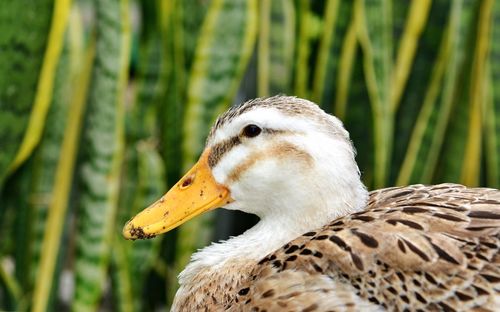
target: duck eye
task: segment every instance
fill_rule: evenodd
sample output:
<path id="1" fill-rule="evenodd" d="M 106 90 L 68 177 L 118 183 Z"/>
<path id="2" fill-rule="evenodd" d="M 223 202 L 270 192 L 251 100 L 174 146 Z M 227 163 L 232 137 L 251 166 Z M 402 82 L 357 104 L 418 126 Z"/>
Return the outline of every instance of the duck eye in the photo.
<path id="1" fill-rule="evenodd" d="M 243 135 L 250 138 L 258 136 L 261 133 L 262 129 L 256 125 L 252 124 L 245 126 L 243 130 Z"/>

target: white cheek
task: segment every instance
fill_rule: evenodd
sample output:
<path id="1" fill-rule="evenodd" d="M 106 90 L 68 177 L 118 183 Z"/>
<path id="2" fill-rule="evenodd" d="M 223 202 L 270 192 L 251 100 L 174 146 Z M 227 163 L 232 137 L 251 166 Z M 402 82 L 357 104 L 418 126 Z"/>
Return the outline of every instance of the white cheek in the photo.
<path id="1" fill-rule="evenodd" d="M 252 166 L 242 174 L 238 180 L 231 184 L 230 189 L 232 198 L 236 201 L 225 207 L 228 209 L 236 209 L 255 214 L 261 217 L 270 213 L 269 207 L 274 207 L 272 211 L 279 214 L 285 213 L 290 201 L 297 203 L 305 199 L 303 192 L 303 183 L 306 183 L 307 177 L 305 173 L 303 164 L 290 158 L 286 159 L 265 158 L 259 161 L 258 166 Z"/>
<path id="2" fill-rule="evenodd" d="M 238 180 L 233 182 L 230 186 L 231 195 L 235 202 L 225 207 L 229 209 L 236 209 L 252 213 L 259 214 L 259 207 L 269 204 L 269 201 L 273 200 L 274 195 L 281 186 L 281 176 L 278 163 L 273 159 L 264 159 L 258 162 L 258 166 L 252 166 L 242 173 Z"/>

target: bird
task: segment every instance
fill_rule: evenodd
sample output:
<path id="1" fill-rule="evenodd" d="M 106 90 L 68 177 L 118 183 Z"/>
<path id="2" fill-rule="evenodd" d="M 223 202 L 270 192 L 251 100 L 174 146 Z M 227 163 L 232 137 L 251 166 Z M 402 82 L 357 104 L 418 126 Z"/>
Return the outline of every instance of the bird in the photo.
<path id="1" fill-rule="evenodd" d="M 361 180 L 361 174 L 355 159 L 355 149 L 347 131 L 339 119 L 325 112 L 314 102 L 292 96 L 281 95 L 254 99 L 231 108 L 219 116 L 209 133 L 204 150 L 196 164 L 161 198 L 127 222 L 122 230 L 126 239 L 150 238 L 173 229 L 196 216 L 219 207 L 257 215 L 261 220 L 241 235 L 208 246 L 193 254 L 189 263 L 179 275 L 179 286 L 171 311 L 482 311 L 497 311 L 500 304 L 500 191 L 492 188 L 471 188 L 451 183 L 390 187 L 369 192 Z"/>

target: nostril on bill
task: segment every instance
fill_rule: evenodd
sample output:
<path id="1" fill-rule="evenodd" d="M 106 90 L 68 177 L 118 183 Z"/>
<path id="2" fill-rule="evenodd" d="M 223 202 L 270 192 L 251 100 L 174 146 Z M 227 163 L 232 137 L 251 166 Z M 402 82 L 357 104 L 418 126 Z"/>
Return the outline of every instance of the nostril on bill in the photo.
<path id="1" fill-rule="evenodd" d="M 193 184 L 194 179 L 194 175 L 189 175 L 191 176 L 186 177 L 182 182 L 180 185 L 180 189 L 184 189 L 188 187 Z"/>

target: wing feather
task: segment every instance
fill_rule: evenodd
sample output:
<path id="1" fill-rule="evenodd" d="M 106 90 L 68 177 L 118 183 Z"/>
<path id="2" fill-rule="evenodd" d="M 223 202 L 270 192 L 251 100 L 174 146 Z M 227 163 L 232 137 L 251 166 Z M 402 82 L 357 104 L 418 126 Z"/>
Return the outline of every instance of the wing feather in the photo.
<path id="1" fill-rule="evenodd" d="M 372 192 L 366 210 L 334 220 L 326 226 L 297 238 L 262 260 L 252 270 L 251 277 L 243 286 L 249 290 L 243 295 L 238 295 L 233 309 L 238 310 L 264 309 L 268 311 L 279 310 L 277 297 L 292 293 L 287 303 L 293 310 L 297 308 L 324 311 L 329 307 L 334 311 L 349 310 L 373 310 L 376 306 L 395 310 L 443 310 L 448 311 L 478 309 L 494 310 L 498 308 L 500 287 L 500 191 L 486 188 L 469 188 L 455 184 L 442 184 L 433 186 L 417 185 L 384 189 Z"/>

